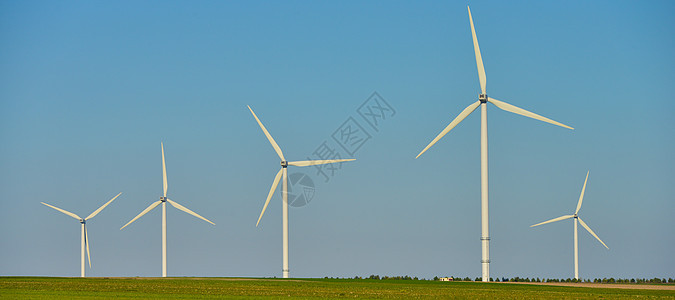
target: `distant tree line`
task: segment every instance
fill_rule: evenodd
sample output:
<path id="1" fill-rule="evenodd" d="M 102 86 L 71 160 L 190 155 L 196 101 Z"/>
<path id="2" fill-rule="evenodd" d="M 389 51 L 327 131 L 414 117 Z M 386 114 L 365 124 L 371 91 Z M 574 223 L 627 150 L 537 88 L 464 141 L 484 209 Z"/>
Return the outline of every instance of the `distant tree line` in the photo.
<path id="1" fill-rule="evenodd" d="M 675 283 L 675 279 L 671 278 L 666 279 L 662 278 L 645 279 L 645 278 L 640 279 L 616 278 L 618 279 L 610 278 L 582 279 L 577 280 L 573 278 L 562 279 L 552 278 L 542 278 L 544 279 L 536 278 L 523 278 L 515 277 L 513 278 L 502 278 L 501 282 L 561 282 L 574 283 L 578 282 L 589 283 L 617 283 L 628 284 L 632 283 L 637 284 L 643 284 L 647 283 L 651 284 L 670 283 Z M 497 281 L 501 281 L 498 278 Z"/>
<path id="2" fill-rule="evenodd" d="M 668 279 L 662 278 L 644 279 L 646 278 L 639 279 L 617 278 L 619 279 L 610 278 L 582 279 L 577 280 L 573 278 L 562 279 L 552 278 L 525 278 L 516 277 L 512 278 L 502 278 L 501 282 L 561 282 L 574 283 L 578 282 L 591 283 L 622 283 L 626 284 L 633 283 L 649 283 L 653 284 L 662 283 L 675 283 L 675 279 L 671 278 Z M 500 281 L 498 278 L 496 281 Z"/>
<path id="3" fill-rule="evenodd" d="M 551 282 L 559 282 L 574 283 L 578 282 L 591 283 L 617 283 L 628 284 L 632 283 L 637 284 L 644 284 L 675 283 L 675 279 L 671 278 L 654 278 L 650 279 L 640 278 L 635 279 L 621 278 L 616 279 L 612 278 L 580 279 L 569 278 L 565 279 L 549 278 L 526 278 L 514 277 L 512 278 L 506 278 L 496 279 L 490 278 L 490 281 L 499 282 L 542 282 L 546 283 Z M 480 281 L 482 280 L 479 276 L 473 280 L 467 277 L 463 278 L 459 277 L 453 277 L 454 281 Z M 438 276 L 433 279 L 438 281 Z"/>
<path id="4" fill-rule="evenodd" d="M 356 276 L 352 278 L 341 278 L 344 279 L 364 279 L 385 280 L 416 280 L 414 281 L 421 280 L 428 280 L 423 278 L 421 279 L 417 277 L 411 277 L 406 275 L 404 276 L 384 276 L 380 277 L 379 275 L 371 275 L 368 277 L 364 277 Z M 326 279 L 342 279 L 337 277 L 336 278 L 330 277 L 329 277 L 323 277 Z"/>
<path id="5" fill-rule="evenodd" d="M 629 284 L 671 284 L 675 283 L 675 279 L 671 278 L 654 278 L 650 279 L 642 278 L 634 278 L 630 279 L 626 278 L 611 278 L 579 279 L 579 280 L 572 278 L 563 279 L 551 278 L 526 278 L 515 277 L 511 278 L 490 278 L 490 282 L 533 282 L 556 283 L 560 282 L 573 283 L 579 282 L 588 283 L 605 283 L 610 284 L 614 283 Z M 439 281 L 440 279 L 437 275 L 432 279 L 413 277 L 407 275 L 403 276 L 389 276 L 371 275 L 367 277 L 355 276 L 353 278 L 323 277 L 326 279 L 360 279 L 383 280 L 428 280 Z M 452 278 L 453 281 L 460 281 L 477 282 L 482 281 L 480 277 L 473 279 L 466 277 L 462 278 L 462 277 L 447 276 L 448 278 Z"/>

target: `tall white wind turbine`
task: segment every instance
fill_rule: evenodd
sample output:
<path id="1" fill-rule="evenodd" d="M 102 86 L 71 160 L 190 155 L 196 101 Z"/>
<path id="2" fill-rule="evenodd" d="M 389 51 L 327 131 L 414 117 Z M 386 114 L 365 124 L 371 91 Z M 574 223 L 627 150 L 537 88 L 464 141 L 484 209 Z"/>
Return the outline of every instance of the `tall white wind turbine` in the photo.
<path id="1" fill-rule="evenodd" d="M 85 246 L 90 269 L 91 267 L 91 261 L 89 247 L 88 235 L 86 227 L 86 221 L 92 218 L 102 211 L 102 210 L 118 197 L 122 193 L 119 193 L 114 197 L 85 218 L 82 218 L 75 214 L 51 205 L 43 202 L 41 202 L 42 204 L 52 208 L 76 219 L 81 223 L 81 277 L 85 277 Z"/>
<path id="2" fill-rule="evenodd" d="M 478 100 L 466 108 L 442 131 L 418 154 L 416 158 L 420 156 L 475 110 L 480 106 L 481 108 L 481 150 L 480 154 L 481 158 L 481 216 L 482 220 L 481 225 L 482 261 L 482 281 L 486 282 L 489 281 L 489 266 L 490 262 L 489 253 L 489 239 L 488 188 L 488 152 L 487 148 L 488 144 L 487 135 L 487 103 L 489 102 L 501 109 L 510 112 L 570 129 L 574 129 L 573 128 L 531 112 L 487 96 L 486 91 L 486 75 L 469 6 L 468 11 L 479 78 L 481 93 Z"/>
<path id="3" fill-rule="evenodd" d="M 167 202 L 176 208 L 212 224 L 215 225 L 214 223 L 187 208 L 167 198 L 167 191 L 168 187 L 163 143 L 161 143 L 162 155 L 163 183 L 163 196 L 157 201 L 153 203 L 130 221 L 120 228 L 121 230 L 132 223 L 139 218 L 161 204 L 162 204 L 162 277 L 167 277 L 167 253 L 166 230 L 166 204 Z"/>
<path id="4" fill-rule="evenodd" d="M 288 165 L 301 167 L 351 161 L 356 160 L 354 159 L 313 160 L 287 162 L 281 150 L 281 149 L 264 126 L 250 107 L 248 106 L 249 109 L 277 154 L 281 160 L 281 168 L 276 175 L 256 225 L 257 227 L 283 175 L 282 194 L 282 227 L 283 245 L 282 272 L 283 278 L 289 278 L 288 239 L 288 198 L 287 191 L 288 187 L 287 174 L 287 167 Z"/>
<path id="5" fill-rule="evenodd" d="M 578 269 L 578 238 L 577 227 L 578 229 L 577 221 L 593 236 L 604 246 L 609 249 L 607 245 L 594 233 L 591 229 L 578 215 L 580 209 L 582 204 L 585 191 L 585 189 L 589 174 L 588 170 L 586 177 L 580 196 L 578 202 L 574 215 L 566 215 L 559 217 L 530 226 L 533 227 L 545 224 L 567 219 L 574 218 L 574 267 L 575 279 L 579 280 Z"/>

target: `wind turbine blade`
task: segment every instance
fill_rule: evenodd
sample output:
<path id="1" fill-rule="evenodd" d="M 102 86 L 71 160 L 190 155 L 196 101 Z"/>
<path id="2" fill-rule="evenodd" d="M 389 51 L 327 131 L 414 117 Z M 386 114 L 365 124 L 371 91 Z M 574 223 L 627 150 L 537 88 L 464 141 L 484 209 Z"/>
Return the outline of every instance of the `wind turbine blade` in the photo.
<path id="1" fill-rule="evenodd" d="M 316 160 L 302 161 L 288 162 L 288 165 L 296 166 L 301 167 L 307 166 L 318 165 L 334 163 L 350 161 L 354 161 L 356 159 L 335 159 L 333 160 Z"/>
<path id="2" fill-rule="evenodd" d="M 183 211 L 194 216 L 212 224 L 214 225 L 216 224 L 198 214 L 179 204 L 169 199 L 167 199 L 167 203 L 168 202 L 173 206 L 178 209 Z"/>
<path id="3" fill-rule="evenodd" d="M 589 174 L 590 171 L 588 171 L 587 174 L 582 190 L 580 196 L 577 207 L 576 208 L 575 214 L 577 214 L 581 207 L 585 191 L 585 189 Z"/>
<path id="4" fill-rule="evenodd" d="M 119 193 L 114 197 L 99 208 L 95 211 L 90 214 L 90 215 L 85 218 L 85 220 L 87 220 L 94 217 L 96 215 L 101 211 L 108 205 L 113 201 L 120 195 L 123 193 Z"/>
<path id="5" fill-rule="evenodd" d="M 253 115 L 259 125 L 267 138 L 273 147 L 275 151 L 281 159 L 282 161 L 286 161 L 281 150 L 279 146 L 278 145 L 264 126 L 250 107 L 251 106 L 247 106 Z"/>
<path id="6" fill-rule="evenodd" d="M 571 127 L 558 122 L 539 115 L 517 107 L 490 97 L 488 97 L 488 101 L 496 106 L 501 109 L 510 112 L 531 118 L 542 121 L 559 126 L 573 130 L 574 128 Z"/>
<path id="7" fill-rule="evenodd" d="M 76 219 L 78 220 L 82 219 L 77 215 L 75 214 L 59 208 L 48 204 L 43 202 L 41 202 L 42 204 L 52 208 L 63 213 Z"/>
<path id="8" fill-rule="evenodd" d="M 417 158 L 425 152 L 439 140 L 470 114 L 480 105 L 480 101 L 477 101 L 464 109 L 445 129 L 433 139 L 431 143 L 426 146 L 416 157 Z"/>
<path id="9" fill-rule="evenodd" d="M 273 182 L 273 184 L 269 192 L 265 203 L 258 220 L 256 224 L 256 228 L 257 227 L 261 219 L 264 214 L 267 207 L 270 201 L 272 196 L 276 190 L 277 187 L 281 178 L 283 172 L 283 168 L 282 167 L 278 173 L 277 173 Z"/>
<path id="10" fill-rule="evenodd" d="M 85 240 L 87 255 L 90 268 L 91 268 L 91 262 L 89 246 L 88 235 L 86 224 L 84 225 L 85 233 Z"/>
<path id="11" fill-rule="evenodd" d="M 164 151 L 163 146 L 163 142 L 161 143 L 162 155 L 162 159 L 163 177 L 163 187 L 164 197 L 168 196 L 167 195 L 168 186 L 166 170 L 165 159 Z"/>
<path id="12" fill-rule="evenodd" d="M 471 13 L 469 6 L 467 6 L 468 11 L 469 15 L 472 35 L 475 54 L 475 58 L 476 60 L 479 78 L 482 94 L 486 94 L 486 75 L 481 55 L 477 38 Z"/>
<path id="13" fill-rule="evenodd" d="M 597 236 L 585 222 L 580 219 L 582 218 L 578 218 L 579 221 L 582 226 L 590 233 L 601 243 L 608 249 L 609 249 L 607 245 Z"/>
<path id="14" fill-rule="evenodd" d="M 559 217 L 546 221 L 533 225 L 529 226 L 532 227 L 533 227 L 545 224 L 562 220 L 572 218 L 575 216 L 573 215 L 567 215 Z"/>
<path id="15" fill-rule="evenodd" d="M 163 201 L 160 200 L 153 203 L 130 221 L 122 227 L 119 229 L 121 230 L 145 214 L 153 209 L 157 206 Z"/>

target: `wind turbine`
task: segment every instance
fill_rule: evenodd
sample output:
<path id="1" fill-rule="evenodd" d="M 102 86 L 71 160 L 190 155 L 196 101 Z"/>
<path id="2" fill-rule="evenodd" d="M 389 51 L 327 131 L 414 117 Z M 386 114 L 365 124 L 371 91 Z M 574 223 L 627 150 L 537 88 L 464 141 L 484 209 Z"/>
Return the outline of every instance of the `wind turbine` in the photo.
<path id="1" fill-rule="evenodd" d="M 94 217 L 107 206 L 118 197 L 122 193 L 119 193 L 114 197 L 85 218 L 82 218 L 75 214 L 51 205 L 43 202 L 41 202 L 42 204 L 52 208 L 76 219 L 81 223 L 81 277 L 85 277 L 85 247 L 90 269 L 91 267 L 91 263 L 89 247 L 88 235 L 86 227 L 86 221 Z"/>
<path id="2" fill-rule="evenodd" d="M 574 218 L 574 257 L 575 279 L 579 280 L 578 271 L 578 238 L 577 227 L 578 229 L 577 221 L 592 235 L 604 246 L 609 249 L 607 246 L 591 229 L 578 215 L 580 209 L 582 204 L 585 191 L 585 189 L 589 174 L 588 170 L 586 177 L 580 196 L 578 202 L 574 215 L 566 215 L 559 217 L 530 226 L 533 227 L 545 224 L 567 219 Z"/>
<path id="3" fill-rule="evenodd" d="M 467 5 L 468 11 L 479 78 L 481 93 L 478 100 L 464 109 L 459 115 L 418 154 L 416 158 L 420 156 L 475 110 L 480 106 L 481 108 L 481 213 L 482 223 L 481 221 L 482 265 L 482 281 L 485 282 L 489 281 L 489 239 L 488 188 L 488 152 L 487 148 L 488 144 L 487 137 L 487 103 L 489 102 L 503 110 L 549 123 L 571 129 L 573 128 L 550 119 L 487 96 L 486 91 L 486 76 L 470 9 Z"/>
<path id="4" fill-rule="evenodd" d="M 319 165 L 350 161 L 356 160 L 354 159 L 313 160 L 287 162 L 281 150 L 281 149 L 261 122 L 251 108 L 247 106 L 281 160 L 281 168 L 276 175 L 271 188 L 269 192 L 256 226 L 257 227 L 270 201 L 272 196 L 275 191 L 282 176 L 283 176 L 282 193 L 282 220 L 283 252 L 283 257 L 282 272 L 283 278 L 289 278 L 288 253 L 288 197 L 287 192 L 288 188 L 287 171 L 287 165 L 302 167 L 306 166 Z"/>
<path id="5" fill-rule="evenodd" d="M 132 223 L 139 218 L 161 204 L 162 204 L 162 277 L 167 277 L 167 257 L 166 228 L 166 204 L 167 202 L 176 208 L 203 220 L 212 224 L 215 225 L 214 223 L 187 208 L 167 198 L 167 191 L 168 187 L 163 143 L 161 143 L 162 155 L 163 183 L 163 196 L 157 201 L 153 203 L 130 221 L 120 228 L 121 230 Z"/>

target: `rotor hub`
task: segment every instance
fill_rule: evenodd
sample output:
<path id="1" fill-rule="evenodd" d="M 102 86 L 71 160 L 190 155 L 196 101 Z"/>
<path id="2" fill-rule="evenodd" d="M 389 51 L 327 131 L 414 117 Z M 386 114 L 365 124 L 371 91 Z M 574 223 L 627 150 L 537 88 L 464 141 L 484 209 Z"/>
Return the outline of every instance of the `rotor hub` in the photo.
<path id="1" fill-rule="evenodd" d="M 488 98 L 487 94 L 479 94 L 479 99 L 481 103 L 487 103 L 488 99 Z"/>
<path id="2" fill-rule="evenodd" d="M 85 224 L 87 222 L 83 219 L 81 219 L 78 221 L 82 224 Z"/>
<path id="3" fill-rule="evenodd" d="M 288 162 L 286 161 L 281 161 L 281 164 L 282 168 L 287 168 L 288 164 Z"/>
<path id="4" fill-rule="evenodd" d="M 578 219 L 578 215 L 576 214 L 574 214 L 573 218 Z"/>
<path id="5" fill-rule="evenodd" d="M 167 201 L 167 197 L 160 197 L 160 201 L 165 202 Z"/>

